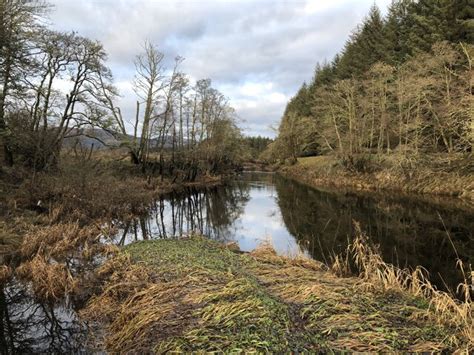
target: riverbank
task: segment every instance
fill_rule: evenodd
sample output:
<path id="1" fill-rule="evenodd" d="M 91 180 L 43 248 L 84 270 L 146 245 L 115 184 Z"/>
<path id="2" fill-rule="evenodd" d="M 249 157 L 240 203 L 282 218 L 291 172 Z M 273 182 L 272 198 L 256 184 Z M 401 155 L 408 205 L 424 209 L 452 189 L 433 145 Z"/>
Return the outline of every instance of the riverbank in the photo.
<path id="1" fill-rule="evenodd" d="M 1 167 L 0 172 L 0 316 L 2 324 L 0 335 L 0 348 L 8 353 L 71 353 L 87 351 L 82 341 L 90 336 L 75 311 L 81 309 L 94 292 L 97 280 L 95 276 L 95 269 L 119 250 L 117 236 L 125 224 L 135 222 L 139 215 L 148 213 L 154 202 L 169 193 L 191 188 L 205 188 L 222 184 L 227 176 L 216 176 L 200 175 L 192 182 L 170 177 L 147 175 L 128 162 L 116 160 L 106 155 L 105 159 L 94 159 L 82 162 L 65 158 L 57 170 L 35 174 L 30 170 L 19 165 L 13 168 Z"/>
<path id="2" fill-rule="evenodd" d="M 321 263 L 301 257 L 291 259 L 278 256 L 270 246 L 263 246 L 249 254 L 239 252 L 234 245 L 227 247 L 200 237 L 181 239 L 147 241 L 130 244 L 100 269 L 99 273 L 105 282 L 97 297 L 93 297 L 81 315 L 91 323 L 106 330 L 96 340 L 111 352 L 224 351 L 262 352 L 315 351 L 452 351 L 456 349 L 469 349 L 467 331 L 463 325 L 437 315 L 429 299 L 396 286 L 396 282 L 383 283 L 372 278 L 340 277 Z"/>
<path id="3" fill-rule="evenodd" d="M 450 160 L 439 157 L 425 157 L 418 160 L 401 161 L 394 157 L 385 157 L 383 161 L 374 161 L 375 158 L 357 157 L 350 161 L 341 162 L 333 156 L 318 156 L 314 157 L 299 158 L 295 164 L 281 166 L 278 171 L 285 176 L 315 187 L 328 186 L 369 191 L 381 190 L 413 194 L 423 194 L 461 198 L 470 204 L 474 204 L 474 181 L 473 158 L 465 157 L 457 160 Z M 462 164 L 464 168 L 459 168 Z"/>
<path id="4" fill-rule="evenodd" d="M 275 172 L 277 169 L 277 167 L 266 163 L 267 162 L 254 160 L 252 161 L 247 161 L 242 164 L 242 170 L 245 172 Z"/>
<path id="5" fill-rule="evenodd" d="M 115 222 L 126 223 L 148 212 L 153 203 L 163 195 L 189 188 L 208 188 L 224 183 L 228 176 L 202 176 L 192 182 L 174 181 L 169 178 L 153 177 L 132 173 L 125 164 L 126 171 L 114 170 L 107 168 L 94 172 L 86 170 L 80 171 L 80 167 L 70 167 L 54 173 L 45 173 L 25 178 L 26 172 L 16 171 L 5 172 L 0 182 L 0 259 L 7 263 L 14 258 L 16 265 L 36 255 L 19 255 L 25 237 L 39 234 L 52 228 L 58 227 L 58 232 L 68 235 L 67 226 L 95 230 L 100 233 L 98 226 L 113 226 Z M 83 246 L 71 244 L 70 249 Z M 50 240 L 44 240 L 46 246 Z M 22 174 L 20 178 L 14 174 Z M 67 237 L 63 242 L 68 243 Z"/>
<path id="6" fill-rule="evenodd" d="M 67 222 L 78 222 L 82 227 L 100 220 L 110 222 L 117 219 L 126 220 L 146 212 L 152 202 L 162 195 L 189 187 L 205 188 L 221 184 L 229 176 L 225 175 L 198 175 L 194 181 L 187 181 L 179 179 L 179 172 L 174 176 L 168 177 L 146 174 L 140 171 L 139 167 L 124 161 L 107 159 L 95 159 L 83 162 L 65 158 L 59 169 L 54 171 L 35 173 L 20 166 L 0 169 L 0 219 L 7 223 L 16 220 L 24 220 L 24 224 L 31 220 L 31 224 L 37 224 L 36 219 L 46 218 L 48 223 Z"/>
<path id="7" fill-rule="evenodd" d="M 226 176 L 213 176 L 203 175 L 191 182 L 178 180 L 174 178 L 148 175 L 143 174 L 138 167 L 127 162 L 112 160 L 106 155 L 106 159 L 93 159 L 82 163 L 70 158 L 64 159 L 59 169 L 47 172 L 35 173 L 21 166 L 0 169 L 0 281 L 7 283 L 12 277 L 46 290 L 56 280 L 50 279 L 58 270 L 63 295 L 68 293 L 69 276 L 79 279 L 84 277 L 74 264 L 78 262 L 82 266 L 89 264 L 94 257 L 108 254 L 108 246 L 104 247 L 103 238 L 110 238 L 117 233 L 116 223 L 126 223 L 149 211 L 152 204 L 163 195 L 190 187 L 197 188 L 205 188 L 222 184 Z M 53 297 L 57 302 L 59 297 Z"/>
<path id="8" fill-rule="evenodd" d="M 32 296 L 33 309 L 48 309 L 44 322 L 48 328 L 64 327 L 60 320 L 66 303 L 66 312 L 82 310 L 80 318 L 73 312 L 81 327 L 86 319 L 85 338 L 97 337 L 89 346 L 82 339 L 74 350 L 107 350 L 111 352 L 183 350 L 248 350 L 281 352 L 291 350 L 358 350 L 365 351 L 465 349 L 468 345 L 466 314 L 472 311 L 447 295 L 433 297 L 428 286 L 406 290 L 399 280 L 406 280 L 406 275 L 381 263 L 370 253 L 362 269 L 376 264 L 376 269 L 365 269 L 363 277 L 338 277 L 347 274 L 346 262 L 340 258 L 331 267 L 303 258 L 289 259 L 277 256 L 268 246 L 247 254 L 202 238 L 161 240 L 133 243 L 125 247 L 118 247 L 127 232 L 122 221 L 130 220 L 138 223 L 136 214 L 150 208 L 147 200 L 178 186 L 165 179 L 132 175 L 128 171 L 111 173 L 109 168 L 87 178 L 88 184 L 81 187 L 79 173 L 66 168 L 52 181 L 52 175 L 36 177 L 37 189 L 29 190 L 27 180 L 16 189 L 16 208 L 3 217 L 6 223 L 3 236 L 21 235 L 13 260 L 0 268 L 7 313 L 18 309 L 18 301 Z M 207 205 L 216 207 L 215 213 L 207 211 L 221 220 L 224 207 L 222 200 L 204 199 Z M 29 332 L 20 327 L 27 326 L 28 321 L 5 328 L 5 344 L 9 341 L 9 334 L 21 329 L 20 335 Z M 245 190 L 241 185 L 237 194 L 247 201 Z M 34 199 L 28 200 L 23 197 L 29 191 L 35 192 Z M 217 194 L 226 201 L 231 197 L 222 191 Z M 227 232 L 220 237 L 229 240 L 235 239 Z M 188 204 L 196 211 L 196 200 L 190 200 Z M 23 291 L 21 296 L 10 296 L 19 289 Z M 31 205 L 37 198 L 43 198 L 42 203 Z M 205 183 L 220 183 L 215 177 Z M 416 278 L 415 285 L 424 284 L 422 279 Z M 36 351 L 51 349 L 48 344 Z M 287 190 L 293 196 L 298 197 L 294 190 Z M 157 209 L 157 214 L 171 212 Z M 60 339 L 55 335 L 45 341 Z"/>

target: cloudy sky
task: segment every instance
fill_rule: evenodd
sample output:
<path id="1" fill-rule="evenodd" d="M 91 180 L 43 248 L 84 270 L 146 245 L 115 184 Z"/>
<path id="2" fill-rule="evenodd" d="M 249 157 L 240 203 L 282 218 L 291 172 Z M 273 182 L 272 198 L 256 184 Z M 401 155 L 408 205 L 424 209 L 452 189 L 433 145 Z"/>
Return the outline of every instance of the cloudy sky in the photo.
<path id="1" fill-rule="evenodd" d="M 240 125 L 248 135 L 274 136 L 271 126 L 277 126 L 287 102 L 303 82 L 310 79 L 316 63 L 333 57 L 342 47 L 349 34 L 365 15 L 372 4 L 376 3 L 384 13 L 391 0 L 158 0 L 51 0 L 55 7 L 49 18 L 54 28 L 67 31 L 73 30 L 84 36 L 100 40 L 109 54 L 109 63 L 122 96 L 120 104 L 124 112 L 131 114 L 136 100 L 131 85 L 134 73 L 133 59 L 141 51 L 144 40 L 148 40 L 157 45 L 166 56 L 170 67 L 175 56 L 180 55 L 186 59 L 180 68 L 193 79 L 211 78 L 214 86 L 227 96 L 241 119 Z"/>

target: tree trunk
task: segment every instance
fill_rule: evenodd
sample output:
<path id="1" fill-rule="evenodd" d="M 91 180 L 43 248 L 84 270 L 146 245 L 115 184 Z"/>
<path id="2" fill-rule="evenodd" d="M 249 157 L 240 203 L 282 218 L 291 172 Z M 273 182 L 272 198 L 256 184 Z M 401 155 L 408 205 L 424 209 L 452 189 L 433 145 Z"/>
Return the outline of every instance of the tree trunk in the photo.
<path id="1" fill-rule="evenodd" d="M 8 166 L 13 166 L 14 161 L 13 157 L 13 153 L 10 147 L 5 115 L 5 107 L 7 94 L 9 89 L 9 85 L 11 69 L 11 63 L 10 58 L 6 58 L 5 71 L 3 77 L 3 83 L 2 92 L 0 95 L 0 138 L 3 138 L 4 163 Z"/>

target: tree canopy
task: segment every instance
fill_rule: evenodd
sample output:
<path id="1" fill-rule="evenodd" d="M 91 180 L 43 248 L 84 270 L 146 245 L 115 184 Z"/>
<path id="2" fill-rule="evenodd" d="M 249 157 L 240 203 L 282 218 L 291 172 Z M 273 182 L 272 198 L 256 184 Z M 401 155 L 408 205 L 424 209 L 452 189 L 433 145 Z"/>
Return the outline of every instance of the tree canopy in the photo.
<path id="1" fill-rule="evenodd" d="M 307 154 L 322 154 L 333 151 L 343 154 L 371 151 L 388 153 L 396 149 L 405 152 L 416 152 L 423 150 L 437 152 L 472 152 L 474 134 L 472 90 L 473 79 L 472 62 L 474 55 L 474 6 L 470 0 L 453 1 L 447 0 L 394 0 L 390 6 L 385 18 L 374 4 L 363 21 L 351 34 L 341 52 L 337 54 L 331 62 L 317 63 L 312 81 L 303 84 L 294 97 L 288 102 L 280 125 L 278 138 L 271 148 L 276 156 L 283 158 L 294 158 Z"/>

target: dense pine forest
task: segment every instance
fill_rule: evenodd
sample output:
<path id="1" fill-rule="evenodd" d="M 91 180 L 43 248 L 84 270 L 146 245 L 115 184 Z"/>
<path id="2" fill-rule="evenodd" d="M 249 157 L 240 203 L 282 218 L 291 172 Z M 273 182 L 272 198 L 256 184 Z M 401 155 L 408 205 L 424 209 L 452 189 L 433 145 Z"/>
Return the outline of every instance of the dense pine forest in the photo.
<path id="1" fill-rule="evenodd" d="M 386 16 L 374 5 L 362 23 L 353 31 L 342 50 L 329 62 L 317 63 L 312 80 L 303 84 L 294 97 L 288 102 L 278 132 L 278 138 L 267 154 L 275 159 L 295 159 L 300 156 L 328 154 L 333 152 L 346 157 L 361 153 L 391 154 L 398 153 L 404 156 L 420 153 L 471 153 L 474 142 L 473 70 L 474 48 L 474 6 L 470 0 L 397 0 L 392 3 Z"/>

